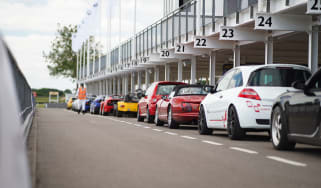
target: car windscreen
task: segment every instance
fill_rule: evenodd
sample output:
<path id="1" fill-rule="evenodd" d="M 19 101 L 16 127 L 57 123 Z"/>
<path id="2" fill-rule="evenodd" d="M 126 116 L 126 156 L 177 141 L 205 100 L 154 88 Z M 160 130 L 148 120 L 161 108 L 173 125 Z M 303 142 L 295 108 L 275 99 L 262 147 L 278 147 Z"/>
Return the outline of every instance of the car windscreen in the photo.
<path id="1" fill-rule="evenodd" d="M 157 90 L 156 95 L 169 95 L 174 88 L 175 87 L 178 85 L 158 85 L 158 86 Z"/>
<path id="2" fill-rule="evenodd" d="M 180 88 L 177 93 L 176 96 L 194 95 L 207 95 L 208 93 L 205 88 L 206 87 L 182 87 L 184 88 Z"/>
<path id="3" fill-rule="evenodd" d="M 266 68 L 260 69 L 252 73 L 249 80 L 248 85 L 249 86 L 255 86 L 276 87 L 291 87 L 292 83 L 295 81 L 306 81 L 311 75 L 311 73 L 306 70 L 301 69 L 297 69 L 289 67 L 277 67 L 275 68 Z"/>

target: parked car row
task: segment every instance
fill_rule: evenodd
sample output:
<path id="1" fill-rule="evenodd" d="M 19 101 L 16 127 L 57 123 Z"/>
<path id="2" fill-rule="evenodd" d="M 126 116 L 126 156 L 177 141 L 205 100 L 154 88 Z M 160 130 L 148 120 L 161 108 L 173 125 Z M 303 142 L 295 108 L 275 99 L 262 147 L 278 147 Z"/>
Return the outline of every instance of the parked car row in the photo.
<path id="1" fill-rule="evenodd" d="M 170 82 L 164 81 L 152 83 L 145 93 L 138 92 L 134 94 L 129 94 L 125 96 L 99 96 L 91 102 L 90 112 L 95 114 L 106 115 L 113 115 L 119 117 L 125 114 L 133 114 L 137 115 L 137 121 L 142 122 L 145 118 L 148 123 L 155 123 L 156 126 L 162 126 L 167 123 L 170 129 L 175 129 L 179 128 L 180 124 L 191 124 L 197 126 L 199 134 L 206 135 L 212 134 L 216 130 L 226 130 L 229 138 L 233 140 L 239 140 L 246 136 L 246 132 L 254 132 L 263 131 L 268 132 L 271 137 L 273 147 L 280 150 L 289 149 L 294 149 L 296 143 L 303 143 L 321 146 L 321 105 L 320 101 L 321 97 L 321 69 L 312 76 L 309 68 L 297 65 L 274 64 L 270 65 L 242 66 L 231 69 L 224 74 L 215 86 L 203 85 L 192 85 L 180 82 Z M 72 104 L 72 109 L 77 104 L 75 100 Z"/>

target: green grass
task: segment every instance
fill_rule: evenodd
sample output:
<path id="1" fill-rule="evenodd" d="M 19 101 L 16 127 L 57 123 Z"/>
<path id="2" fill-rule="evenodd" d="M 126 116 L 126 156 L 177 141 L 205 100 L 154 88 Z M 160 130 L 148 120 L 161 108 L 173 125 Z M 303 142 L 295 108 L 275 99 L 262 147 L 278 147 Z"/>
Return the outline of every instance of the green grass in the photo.
<path id="1" fill-rule="evenodd" d="M 36 108 L 45 108 L 45 104 L 36 104 Z"/>

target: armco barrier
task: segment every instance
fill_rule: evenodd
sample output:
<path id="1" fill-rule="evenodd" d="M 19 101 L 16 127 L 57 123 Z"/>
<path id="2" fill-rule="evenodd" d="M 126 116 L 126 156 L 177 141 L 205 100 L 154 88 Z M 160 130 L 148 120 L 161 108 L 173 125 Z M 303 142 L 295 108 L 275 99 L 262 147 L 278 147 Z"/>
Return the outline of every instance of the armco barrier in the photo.
<path id="1" fill-rule="evenodd" d="M 0 187 L 9 188 L 30 188 L 30 176 L 28 166 L 26 150 L 26 142 L 32 122 L 35 110 L 35 105 L 30 86 L 29 85 L 24 76 L 18 67 L 16 62 L 7 46 L 0 35 L 0 82 L 1 86 L 0 93 Z"/>

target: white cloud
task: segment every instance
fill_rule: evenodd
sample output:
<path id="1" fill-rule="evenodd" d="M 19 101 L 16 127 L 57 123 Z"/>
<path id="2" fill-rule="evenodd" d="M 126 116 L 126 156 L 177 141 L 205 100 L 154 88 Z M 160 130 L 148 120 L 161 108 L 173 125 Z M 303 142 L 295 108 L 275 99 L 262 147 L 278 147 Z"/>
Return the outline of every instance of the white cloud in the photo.
<path id="1" fill-rule="evenodd" d="M 74 86 L 69 79 L 58 79 L 50 77 L 46 65 L 42 56 L 42 51 L 49 51 L 50 43 L 53 39 L 57 27 L 57 23 L 64 25 L 72 24 L 74 25 L 79 24 L 87 9 L 92 4 L 93 0 L 5 0 L 1 0 L 0 5 L 1 9 L 0 14 L 0 18 L 5 18 L 0 20 L 0 30 L 2 30 L 6 39 L 16 58 L 18 63 L 32 87 L 38 88 L 43 87 L 53 87 L 63 89 L 69 88 Z M 137 33 L 162 17 L 162 0 L 137 0 Z M 132 36 L 133 30 L 134 0 L 122 0 L 122 39 L 124 40 Z M 113 12 L 112 36 L 113 46 L 117 45 L 118 39 L 118 4 L 116 0 L 111 0 L 115 5 Z M 102 45 L 106 44 L 107 36 L 107 0 L 103 0 L 102 25 Z"/>

